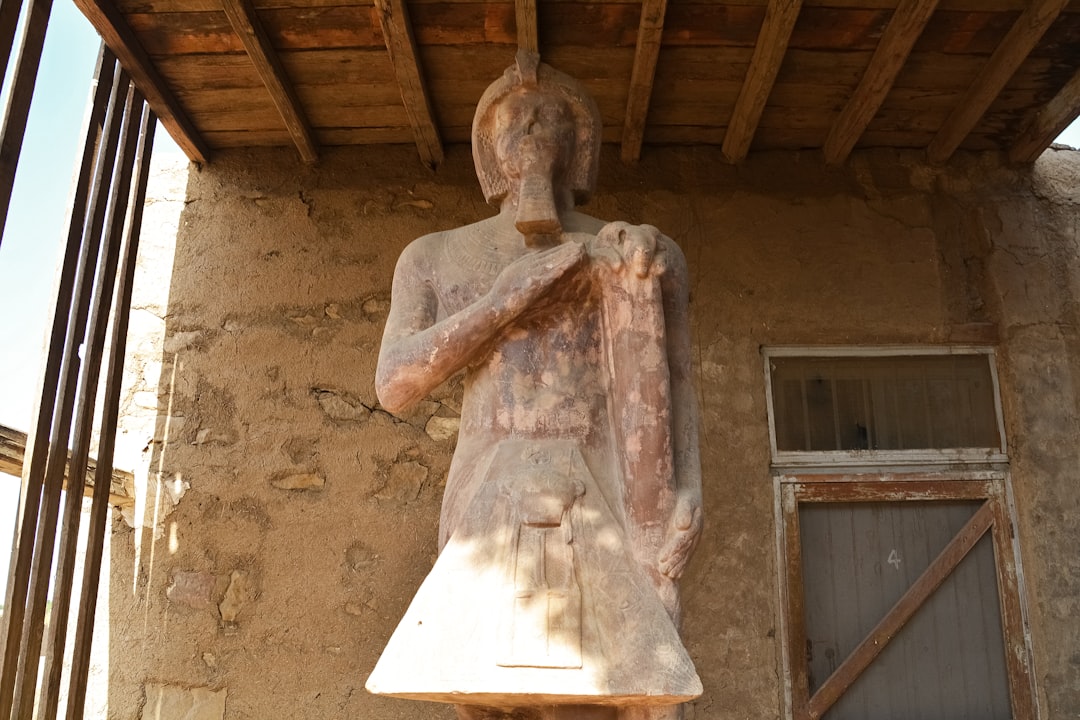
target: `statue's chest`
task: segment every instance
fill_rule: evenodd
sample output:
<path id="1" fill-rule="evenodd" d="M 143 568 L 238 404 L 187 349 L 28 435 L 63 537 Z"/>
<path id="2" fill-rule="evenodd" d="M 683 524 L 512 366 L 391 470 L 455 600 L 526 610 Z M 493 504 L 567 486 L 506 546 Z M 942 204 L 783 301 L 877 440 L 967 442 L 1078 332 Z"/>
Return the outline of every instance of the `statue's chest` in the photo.
<path id="1" fill-rule="evenodd" d="M 503 373 L 532 379 L 539 384 L 550 387 L 575 388 L 592 380 L 592 374 L 602 368 L 604 355 L 602 325 L 598 306 L 587 299 L 577 304 L 566 304 L 551 308 L 542 316 L 527 319 L 507 329 L 495 352 Z"/>
<path id="2" fill-rule="evenodd" d="M 432 275 L 436 293 L 439 299 L 441 317 L 453 315 L 476 302 L 489 292 L 498 274 L 520 254 L 497 251 L 498 242 L 485 238 L 479 239 L 456 236 L 449 238 L 443 246 L 438 263 Z"/>

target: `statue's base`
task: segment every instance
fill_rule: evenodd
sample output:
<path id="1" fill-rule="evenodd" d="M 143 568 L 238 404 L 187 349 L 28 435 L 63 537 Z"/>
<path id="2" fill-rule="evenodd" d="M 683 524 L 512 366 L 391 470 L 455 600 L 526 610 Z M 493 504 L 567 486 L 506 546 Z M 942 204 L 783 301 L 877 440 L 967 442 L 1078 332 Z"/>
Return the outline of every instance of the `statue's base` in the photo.
<path id="1" fill-rule="evenodd" d="M 644 572 L 631 555 L 628 540 L 572 441 L 515 441 L 501 443 L 467 517 L 445 547 L 390 640 L 366 685 L 372 693 L 410 699 L 500 707 L 565 704 L 649 706 L 683 703 L 701 695 L 702 685 L 670 618 Z M 550 508 L 570 496 L 565 512 L 552 514 Z M 542 470 L 536 468 L 538 457 L 546 458 Z"/>

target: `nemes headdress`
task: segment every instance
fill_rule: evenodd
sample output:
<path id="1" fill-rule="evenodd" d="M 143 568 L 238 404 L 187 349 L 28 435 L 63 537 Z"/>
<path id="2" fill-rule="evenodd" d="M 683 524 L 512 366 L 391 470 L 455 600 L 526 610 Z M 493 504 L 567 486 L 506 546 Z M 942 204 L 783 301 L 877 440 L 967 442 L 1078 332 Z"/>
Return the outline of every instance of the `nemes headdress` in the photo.
<path id="1" fill-rule="evenodd" d="M 501 171 L 495 150 L 495 112 L 501 100 L 518 87 L 532 87 L 557 94 L 566 102 L 573 116 L 575 141 L 574 153 L 565 179 L 573 192 L 576 205 L 585 203 L 594 189 L 598 172 L 602 125 L 599 109 L 593 99 L 575 79 L 539 61 L 539 56 L 535 51 L 518 50 L 515 64 L 507 68 L 502 76 L 486 89 L 478 104 L 472 126 L 472 150 L 477 174 L 486 200 L 496 205 L 510 192 L 506 178 Z"/>

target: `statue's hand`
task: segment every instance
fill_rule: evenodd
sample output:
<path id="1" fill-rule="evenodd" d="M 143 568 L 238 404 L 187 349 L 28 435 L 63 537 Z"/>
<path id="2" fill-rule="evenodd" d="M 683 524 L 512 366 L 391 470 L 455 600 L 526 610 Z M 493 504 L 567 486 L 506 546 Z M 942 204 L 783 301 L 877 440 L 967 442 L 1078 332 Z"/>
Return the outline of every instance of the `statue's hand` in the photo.
<path id="1" fill-rule="evenodd" d="M 506 320 L 512 320 L 543 297 L 563 277 L 582 263 L 585 256 L 584 246 L 577 242 L 567 242 L 552 248 L 527 254 L 506 266 L 496 278 L 488 294 L 499 316 Z"/>
<path id="2" fill-rule="evenodd" d="M 659 556 L 659 571 L 675 581 L 681 576 L 690 557 L 698 542 L 703 524 L 702 512 L 700 496 L 696 494 L 684 493 L 678 496 L 669 537 Z"/>
<path id="3" fill-rule="evenodd" d="M 650 275 L 662 275 L 667 267 L 662 233 L 655 227 L 650 225 L 635 226 L 624 222 L 613 222 L 603 226 L 590 246 L 590 255 L 616 273 L 631 272 L 639 278 L 644 278 Z"/>

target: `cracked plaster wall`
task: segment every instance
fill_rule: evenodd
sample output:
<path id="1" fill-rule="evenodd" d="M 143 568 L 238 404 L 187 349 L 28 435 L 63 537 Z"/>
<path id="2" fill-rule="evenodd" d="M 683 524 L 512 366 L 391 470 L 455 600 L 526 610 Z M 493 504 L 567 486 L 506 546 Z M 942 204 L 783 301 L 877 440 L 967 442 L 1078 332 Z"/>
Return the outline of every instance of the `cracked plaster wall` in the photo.
<path id="1" fill-rule="evenodd" d="M 395 258 L 413 237 L 487 216 L 466 148 L 453 147 L 437 176 L 422 170 L 411 147 L 330 150 L 317 168 L 302 167 L 288 150 L 226 153 L 187 179 L 175 168 L 155 201 L 163 219 L 150 222 L 133 322 L 123 436 L 140 479 L 137 512 L 113 523 L 109 718 L 450 719 L 444 706 L 371 697 L 362 688 L 368 672 L 434 558 L 440 497 L 454 442 L 461 383 L 442 388 L 403 419 L 379 409 L 372 384 Z M 824 169 L 811 155 L 766 155 L 733 169 L 712 149 L 651 149 L 639 166 L 627 168 L 606 152 L 597 196 L 585 210 L 601 218 L 655 223 L 682 244 L 690 266 L 696 369 L 701 401 L 707 531 L 684 580 L 685 636 L 706 688 L 687 718 L 781 717 L 784 707 L 773 511 L 761 345 L 997 342 L 1040 699 L 1046 719 L 1080 716 L 1080 576 L 1077 479 L 1080 364 L 1078 236 L 1080 153 L 1051 150 L 1030 173 L 1004 168 L 992 158 L 962 158 L 949 170 L 930 168 L 904 153 L 861 153 L 845 169 Z"/>

